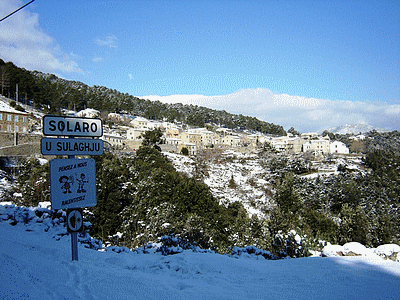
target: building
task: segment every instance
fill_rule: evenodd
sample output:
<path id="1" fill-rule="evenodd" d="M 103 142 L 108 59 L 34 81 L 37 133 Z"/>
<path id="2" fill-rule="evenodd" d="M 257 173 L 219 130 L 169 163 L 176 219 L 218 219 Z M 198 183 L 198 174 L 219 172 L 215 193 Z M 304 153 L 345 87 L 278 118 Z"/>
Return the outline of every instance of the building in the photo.
<path id="1" fill-rule="evenodd" d="M 196 144 L 192 143 L 182 143 L 178 145 L 178 151 L 181 152 L 182 148 L 184 148 L 188 149 L 189 156 L 190 155 L 196 155 L 197 151 L 196 150 Z"/>
<path id="2" fill-rule="evenodd" d="M 103 136 L 100 138 L 104 141 L 107 142 L 115 147 L 119 147 L 120 148 L 124 146 L 124 140 L 122 136 L 116 133 L 103 133 Z"/>
<path id="3" fill-rule="evenodd" d="M 149 130 L 145 128 L 131 128 L 127 130 L 127 140 L 134 140 L 136 141 L 141 140 L 141 136 L 147 131 Z"/>
<path id="4" fill-rule="evenodd" d="M 179 133 L 180 133 L 178 128 L 176 127 L 170 127 L 166 129 L 166 134 L 165 132 L 166 137 L 171 138 L 177 138 L 179 137 Z"/>
<path id="5" fill-rule="evenodd" d="M 182 132 L 180 135 L 180 139 L 181 139 L 183 143 L 194 144 L 195 144 L 197 148 L 201 148 L 202 144 L 202 137 L 200 133 L 196 132 Z"/>
<path id="6" fill-rule="evenodd" d="M 233 148 L 238 147 L 240 147 L 239 146 L 241 142 L 241 138 L 238 136 L 230 135 L 228 135 L 222 138 L 222 144 L 227 145 Z"/>
<path id="7" fill-rule="evenodd" d="M 342 142 L 338 141 L 335 141 L 330 144 L 330 153 L 335 154 L 333 153 L 342 154 L 349 154 L 349 148 Z"/>
<path id="8" fill-rule="evenodd" d="M 1 110 L 0 111 L 0 131 L 11 132 L 15 132 L 26 133 L 28 132 L 28 128 L 29 120 L 31 115 L 27 113 L 18 111 L 11 108 L 10 109 L 6 108 L 5 108 Z"/>
<path id="9" fill-rule="evenodd" d="M 141 117 L 137 117 L 130 122 L 131 126 L 133 126 L 135 128 L 147 128 L 147 125 L 149 121 L 148 119 Z"/>

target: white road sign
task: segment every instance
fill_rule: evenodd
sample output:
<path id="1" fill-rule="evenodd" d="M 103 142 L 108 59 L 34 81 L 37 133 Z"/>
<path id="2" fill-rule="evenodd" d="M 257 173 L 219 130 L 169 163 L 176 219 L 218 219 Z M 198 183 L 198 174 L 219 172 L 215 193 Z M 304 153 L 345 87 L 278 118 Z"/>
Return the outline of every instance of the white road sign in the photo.
<path id="1" fill-rule="evenodd" d="M 54 159 L 50 161 L 50 192 L 52 205 L 52 209 L 61 209 L 87 207 L 91 207 L 97 205 L 96 192 L 95 163 L 94 159 Z"/>
<path id="2" fill-rule="evenodd" d="M 57 138 L 41 138 L 41 153 L 44 155 L 103 155 L 103 140 L 97 139 L 58 138 Z"/>
<path id="3" fill-rule="evenodd" d="M 63 116 L 53 116 L 47 115 L 43 117 L 43 134 L 47 136 L 66 136 L 89 137 L 100 137 L 103 135 L 102 128 L 102 122 L 100 119 L 88 118 L 67 117 Z"/>

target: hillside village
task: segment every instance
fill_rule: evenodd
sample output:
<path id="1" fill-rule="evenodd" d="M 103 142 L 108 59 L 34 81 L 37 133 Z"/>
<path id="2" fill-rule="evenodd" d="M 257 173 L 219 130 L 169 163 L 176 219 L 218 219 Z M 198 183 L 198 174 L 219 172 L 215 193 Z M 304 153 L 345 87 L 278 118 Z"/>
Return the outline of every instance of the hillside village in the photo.
<path id="1" fill-rule="evenodd" d="M 163 132 L 162 142 L 160 146 L 163 151 L 175 153 L 181 153 L 183 148 L 187 149 L 189 155 L 196 155 L 199 150 L 210 148 L 234 149 L 244 153 L 248 153 L 267 143 L 278 152 L 294 154 L 310 152 L 316 156 L 330 153 L 349 154 L 349 149 L 345 144 L 339 141 L 331 141 L 329 136 L 322 136 L 315 133 L 304 133 L 296 136 L 290 133 L 285 136 L 276 136 L 246 131 L 237 131 L 209 123 L 206 128 L 189 128 L 186 124 L 151 120 L 126 114 L 109 113 L 105 116 L 99 111 L 92 109 L 87 109 L 77 112 L 64 110 L 64 114 L 68 116 L 83 117 L 103 117 L 103 140 L 108 143 L 115 149 L 121 150 L 134 151 L 140 147 L 144 132 L 159 129 Z M 41 120 L 42 114 L 18 111 L 9 105 L 10 101 L 3 97 L 0 109 L 0 131 L 11 133 L 16 132 L 41 134 Z M 353 136 L 354 139 L 364 139 L 363 135 Z"/>
<path id="2" fill-rule="evenodd" d="M 304 133 L 296 136 L 290 133 L 285 136 L 277 136 L 267 135 L 245 131 L 237 131 L 219 126 L 214 124 L 207 124 L 207 128 L 189 128 L 184 124 L 179 124 L 162 121 L 149 120 L 145 118 L 121 114 L 111 113 L 107 115 L 104 130 L 103 139 L 117 149 L 134 150 L 138 149 L 142 143 L 142 139 L 144 132 L 159 129 L 163 132 L 162 142 L 160 146 L 162 150 L 174 153 L 181 153 L 183 148 L 187 148 L 189 155 L 196 155 L 199 150 L 210 148 L 229 149 L 233 149 L 244 153 L 248 153 L 267 143 L 278 152 L 294 154 L 309 152 L 314 154 L 315 156 L 327 154 L 349 154 L 349 149 L 343 142 L 330 140 L 329 136 L 322 136 L 316 133 Z M 70 111 L 65 111 L 66 115 L 85 117 L 93 117 L 100 116 L 100 112 L 92 109 L 87 109 L 77 113 Z M 365 138 L 362 134 L 352 137 L 356 140 Z"/>

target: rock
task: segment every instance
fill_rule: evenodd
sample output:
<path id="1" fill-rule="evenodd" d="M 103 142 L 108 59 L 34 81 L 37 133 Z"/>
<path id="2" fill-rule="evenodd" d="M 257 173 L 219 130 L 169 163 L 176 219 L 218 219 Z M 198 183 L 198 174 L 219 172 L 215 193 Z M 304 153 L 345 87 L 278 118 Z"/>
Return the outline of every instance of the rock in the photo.
<path id="1" fill-rule="evenodd" d="M 344 250 L 343 254 L 346 256 L 363 256 L 369 254 L 366 252 L 369 252 L 365 246 L 360 243 L 356 242 L 351 242 L 343 245 Z"/>
<path id="2" fill-rule="evenodd" d="M 322 251 L 322 256 L 325 257 L 339 256 L 343 256 L 344 249 L 343 246 L 337 245 L 328 245 L 324 247 Z"/>
<path id="3" fill-rule="evenodd" d="M 396 244 L 386 244 L 380 246 L 375 249 L 374 253 L 385 259 L 389 259 L 398 262 L 400 262 L 400 246 Z"/>

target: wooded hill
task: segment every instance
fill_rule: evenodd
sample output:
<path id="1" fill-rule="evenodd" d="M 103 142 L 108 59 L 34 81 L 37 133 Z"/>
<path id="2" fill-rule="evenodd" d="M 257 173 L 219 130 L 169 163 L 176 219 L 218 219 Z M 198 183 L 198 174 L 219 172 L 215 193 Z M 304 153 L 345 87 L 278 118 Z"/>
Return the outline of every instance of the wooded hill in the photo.
<path id="1" fill-rule="evenodd" d="M 68 109 L 81 110 L 87 108 L 91 108 L 106 112 L 124 112 L 136 116 L 140 116 L 152 120 L 160 120 L 164 119 L 170 122 L 182 122 L 188 125 L 199 127 L 204 127 L 206 123 L 213 123 L 233 129 L 256 131 L 267 134 L 282 135 L 287 134 L 282 126 L 262 121 L 254 117 L 232 114 L 225 111 L 215 110 L 195 105 L 169 104 L 142 99 L 134 96 L 101 86 L 89 86 L 81 82 L 62 79 L 52 74 L 47 74 L 36 71 L 30 71 L 17 67 L 11 62 L 6 63 L 0 59 L 0 79 L 2 95 L 16 100 L 17 88 L 18 84 L 18 101 L 32 102 L 35 107 L 43 110 L 47 113 L 60 114 L 61 109 Z"/>

